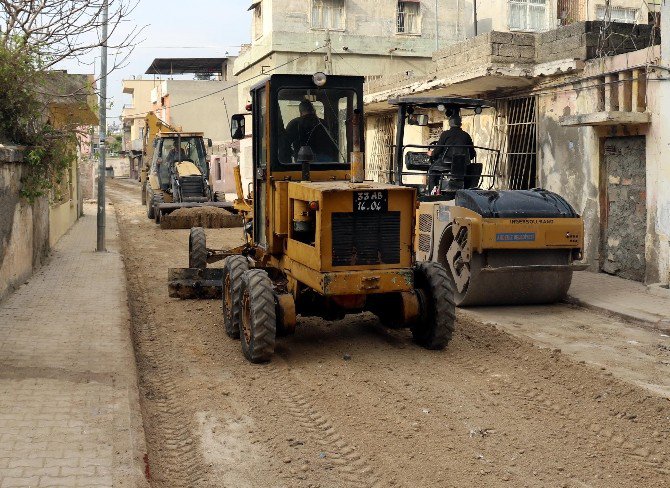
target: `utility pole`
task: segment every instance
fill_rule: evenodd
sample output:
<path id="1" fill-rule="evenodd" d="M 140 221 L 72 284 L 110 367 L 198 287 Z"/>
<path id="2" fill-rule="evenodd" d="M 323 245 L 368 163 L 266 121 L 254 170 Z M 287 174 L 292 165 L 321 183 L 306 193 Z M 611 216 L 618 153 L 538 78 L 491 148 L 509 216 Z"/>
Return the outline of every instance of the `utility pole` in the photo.
<path id="1" fill-rule="evenodd" d="M 474 26 L 474 36 L 476 37 L 478 34 L 478 21 L 477 4 L 477 0 L 473 0 L 473 6 Z"/>
<path id="2" fill-rule="evenodd" d="M 106 225 L 105 210 L 106 149 L 107 117 L 106 111 L 107 97 L 107 48 L 108 26 L 108 0 L 103 0 L 102 27 L 101 66 L 99 118 L 100 118 L 99 135 L 99 164 L 98 187 L 97 224 L 97 252 L 105 252 L 105 229 Z"/>
<path id="3" fill-rule="evenodd" d="M 327 52 L 325 59 L 325 69 L 327 75 L 333 75 L 332 50 L 332 46 L 330 32 L 329 30 L 326 30 L 326 40 L 325 38 Z"/>

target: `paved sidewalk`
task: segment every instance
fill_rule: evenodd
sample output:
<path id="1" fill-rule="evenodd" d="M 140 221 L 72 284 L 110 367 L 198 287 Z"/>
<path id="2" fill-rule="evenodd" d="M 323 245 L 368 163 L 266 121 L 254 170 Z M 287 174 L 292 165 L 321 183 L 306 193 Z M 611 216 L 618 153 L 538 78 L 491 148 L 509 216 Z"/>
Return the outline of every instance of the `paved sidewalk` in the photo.
<path id="1" fill-rule="evenodd" d="M 612 313 L 626 320 L 644 323 L 660 330 L 670 330 L 670 290 L 661 289 L 651 292 L 648 287 L 641 283 L 623 279 L 602 273 L 583 272 L 574 273 L 572 285 L 569 291 L 569 302 L 582 306 L 605 312 Z"/>
<path id="2" fill-rule="evenodd" d="M 146 449 L 141 420 L 135 363 L 131 340 L 124 270 L 118 250 L 118 234 L 113 208 L 107 207 L 108 253 L 95 253 L 96 233 L 95 206 L 87 205 L 86 214 L 57 245 L 48 264 L 12 295 L 0 304 L 0 488 L 19 486 L 45 487 L 86 486 L 145 487 L 143 459 Z"/>

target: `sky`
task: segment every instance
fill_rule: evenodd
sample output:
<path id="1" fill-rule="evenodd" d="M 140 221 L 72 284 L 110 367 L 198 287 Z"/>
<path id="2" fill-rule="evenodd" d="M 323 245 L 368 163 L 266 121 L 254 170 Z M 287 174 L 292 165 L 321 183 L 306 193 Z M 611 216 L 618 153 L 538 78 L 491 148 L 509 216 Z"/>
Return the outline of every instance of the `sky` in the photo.
<path id="1" fill-rule="evenodd" d="M 122 93 L 122 80 L 141 75 L 146 79 L 151 79 L 151 75 L 144 74 L 155 58 L 164 57 L 224 57 L 228 51 L 229 55 L 236 55 L 241 44 L 250 42 L 251 32 L 251 14 L 247 10 L 251 4 L 251 0 L 140 0 L 124 30 L 132 25 L 146 26 L 140 37 L 141 42 L 137 45 L 129 58 L 126 66 L 110 74 L 108 80 L 108 125 L 118 121 L 123 105 L 131 102 L 130 96 Z M 96 52 L 89 55 L 84 65 L 73 61 L 67 62 L 58 68 L 66 69 L 71 73 L 93 73 L 97 75 L 100 71 L 100 54 Z M 110 49 L 110 66 L 113 54 Z"/>

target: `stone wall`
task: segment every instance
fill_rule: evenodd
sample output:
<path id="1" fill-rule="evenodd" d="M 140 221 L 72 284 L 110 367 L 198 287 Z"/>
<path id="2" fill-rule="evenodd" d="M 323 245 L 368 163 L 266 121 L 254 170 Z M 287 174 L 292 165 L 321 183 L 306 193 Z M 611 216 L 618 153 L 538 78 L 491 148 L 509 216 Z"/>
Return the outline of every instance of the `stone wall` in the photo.
<path id="1" fill-rule="evenodd" d="M 22 152 L 18 149 L 0 145 L 0 215 L 0 301 L 28 279 L 36 268 L 42 264 L 49 252 L 49 205 L 46 198 L 39 199 L 33 206 L 20 196 L 21 178 L 23 170 Z"/>

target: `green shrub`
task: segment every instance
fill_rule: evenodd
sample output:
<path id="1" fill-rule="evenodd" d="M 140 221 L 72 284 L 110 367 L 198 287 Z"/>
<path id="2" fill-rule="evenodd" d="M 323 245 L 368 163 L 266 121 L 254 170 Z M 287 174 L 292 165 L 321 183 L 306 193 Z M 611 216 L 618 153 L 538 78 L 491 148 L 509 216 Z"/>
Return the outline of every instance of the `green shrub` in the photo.
<path id="1" fill-rule="evenodd" d="M 26 169 L 23 174 L 21 194 L 32 203 L 39 197 L 58 192 L 70 166 L 76 159 L 77 138 L 74 129 L 59 130 L 51 126 L 48 119 L 48 105 L 47 98 L 41 90 L 46 74 L 37 67 L 36 58 L 22 51 L 16 51 L 0 46 L 0 114 L 0 137 L 7 142 L 26 147 Z"/>

